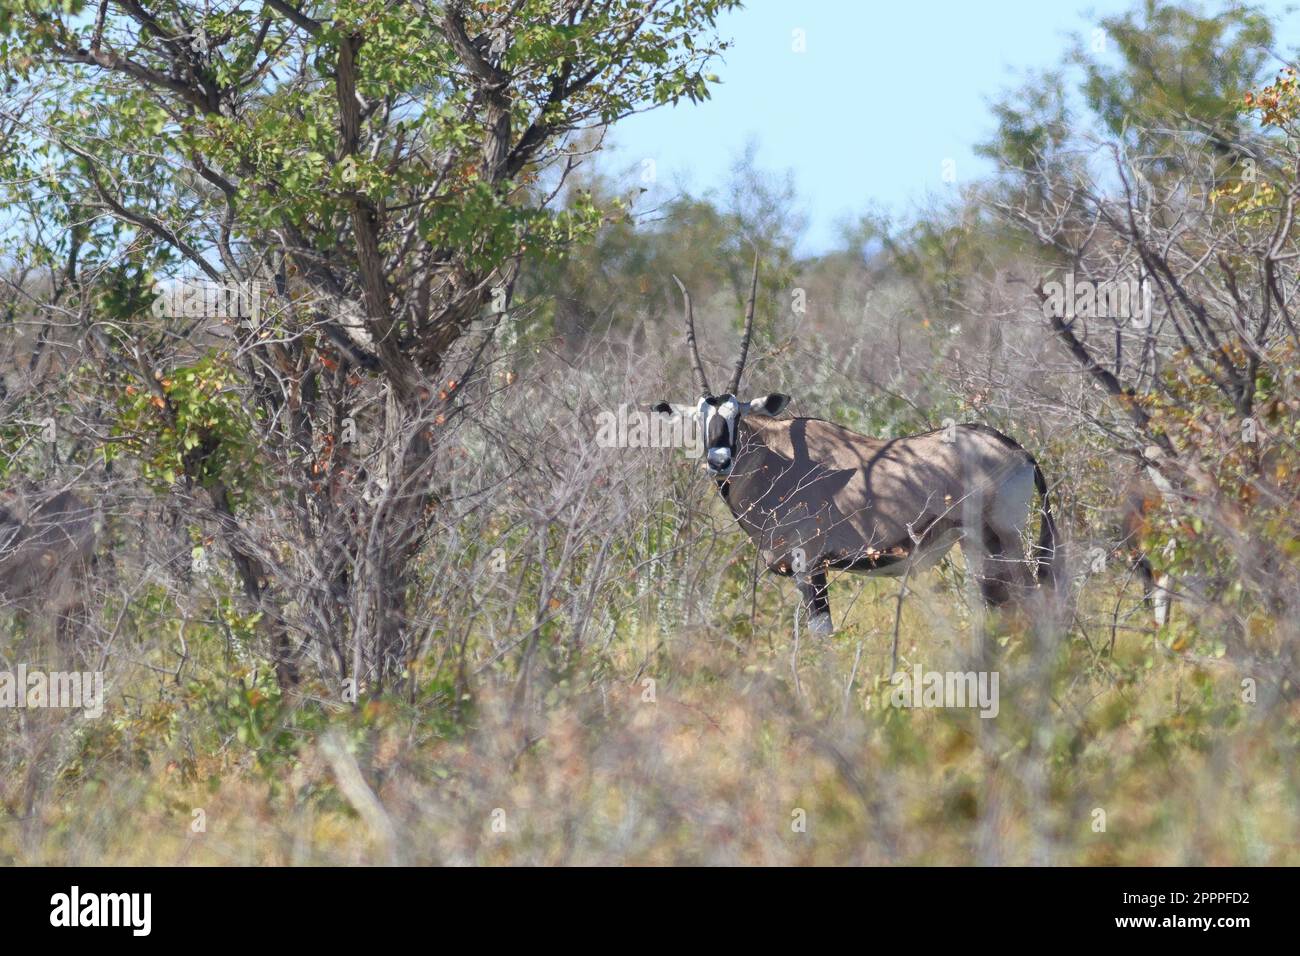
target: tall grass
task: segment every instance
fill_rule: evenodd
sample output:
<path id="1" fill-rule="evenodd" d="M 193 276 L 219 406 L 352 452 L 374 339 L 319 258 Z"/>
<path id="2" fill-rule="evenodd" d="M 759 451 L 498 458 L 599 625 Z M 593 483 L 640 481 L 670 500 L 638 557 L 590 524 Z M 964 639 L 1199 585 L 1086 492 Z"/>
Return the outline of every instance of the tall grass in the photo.
<path id="1" fill-rule="evenodd" d="M 1296 761 L 1300 715 L 1292 695 L 1248 661 L 1213 652 L 1212 622 L 1186 605 L 1158 631 L 1121 562 L 1094 573 L 1083 564 L 1081 544 L 1105 533 L 1105 508 L 1072 514 L 1074 619 L 1052 638 L 1023 612 L 986 615 L 970 603 L 961 555 L 912 580 L 899 610 L 898 583 L 843 576 L 831 584 L 837 633 L 828 640 L 795 633 L 793 587 L 756 570 L 753 551 L 696 465 L 674 450 L 599 448 L 594 439 L 597 410 L 666 397 L 662 363 L 611 345 L 571 363 L 535 365 L 515 387 L 499 390 L 442 442 L 448 464 L 437 523 L 411 596 L 408 628 L 420 635 L 401 686 L 351 701 L 320 677 L 286 697 L 228 600 L 233 581 L 221 562 L 182 589 L 175 568 L 156 564 L 157 543 L 131 538 L 125 510 L 107 508 L 120 550 L 85 586 L 98 596 L 86 626 L 91 643 L 110 637 L 108 710 L 100 721 L 54 710 L 0 711 L 0 862 L 31 864 L 634 863 L 638 864 L 1293 863 L 1300 861 Z M 864 358 L 788 352 L 781 361 L 803 413 L 822 413 L 876 434 L 935 426 L 916 408 L 857 387 Z M 891 699 L 891 643 L 897 626 L 901 671 L 997 670 L 1000 712 L 989 720 L 968 709 L 898 708 Z M 1105 461 L 1086 474 L 1082 453 L 1057 482 L 1062 498 L 1104 504 Z M 11 617 L 6 659 L 74 660 L 76 648 L 30 642 L 23 625 Z M 1030 408 L 1016 408 L 1009 428 L 1044 428 Z M 959 396 L 948 394 L 931 406 L 959 413 Z"/>

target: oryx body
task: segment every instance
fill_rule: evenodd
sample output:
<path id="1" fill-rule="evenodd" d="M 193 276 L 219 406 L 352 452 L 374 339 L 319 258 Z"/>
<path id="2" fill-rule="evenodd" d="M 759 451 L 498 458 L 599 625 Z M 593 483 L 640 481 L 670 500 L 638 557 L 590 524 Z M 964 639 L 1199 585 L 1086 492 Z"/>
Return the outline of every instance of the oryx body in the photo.
<path id="1" fill-rule="evenodd" d="M 968 554 L 976 554 L 983 567 L 975 569 L 986 602 L 999 606 L 1019 597 L 1036 584 L 1035 562 L 1027 561 L 1022 543 L 1036 490 L 1045 491 L 1045 483 L 1034 459 L 1011 439 L 984 425 L 961 425 L 899 439 L 872 439 L 826 421 L 808 418 L 776 419 L 751 414 L 740 418 L 734 459 L 726 476 L 714 475 L 721 493 L 740 524 L 755 543 L 768 569 L 797 580 L 814 631 L 830 630 L 826 575 L 827 570 L 897 576 L 934 565 L 956 542 L 966 540 Z M 1044 509 L 1038 545 L 1045 558 L 1056 542 L 1050 516 Z"/>
<path id="2" fill-rule="evenodd" d="M 65 491 L 53 496 L 31 510 L 25 522 L 0 504 L 0 611 L 14 609 L 28 613 L 38 612 L 58 625 L 82 604 L 80 583 L 93 557 L 97 534 L 98 510 L 73 492 Z"/>
<path id="3" fill-rule="evenodd" d="M 687 336 L 702 397 L 695 407 L 658 403 L 660 413 L 696 414 L 704 436 L 706 465 L 727 505 L 758 548 L 768 570 L 796 579 L 813 632 L 831 631 L 826 574 L 833 569 L 873 575 L 901 575 L 931 566 L 960 540 L 986 603 L 998 605 L 1025 598 L 1043 573 L 1050 577 L 1057 543 L 1044 477 L 1033 457 L 1012 439 L 984 425 L 967 424 L 897 439 L 872 439 L 830 422 L 809 418 L 778 419 L 790 397 L 776 393 L 748 402 L 735 397 L 752 329 L 757 262 L 741 352 L 728 392 L 714 395 L 709 388 L 696 350 L 691 302 L 686 295 Z M 1026 557 L 1024 542 L 1036 490 L 1041 496 L 1039 536 L 1035 555 Z"/>

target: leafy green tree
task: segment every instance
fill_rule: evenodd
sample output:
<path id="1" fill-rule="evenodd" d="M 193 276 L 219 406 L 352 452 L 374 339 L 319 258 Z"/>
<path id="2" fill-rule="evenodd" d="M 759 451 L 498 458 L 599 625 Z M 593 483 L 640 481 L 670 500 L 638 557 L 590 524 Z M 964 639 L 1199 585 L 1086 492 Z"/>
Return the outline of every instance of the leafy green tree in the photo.
<path id="1" fill-rule="evenodd" d="M 0 180 L 33 218 L 64 225 L 56 239 L 28 228 L 16 256 L 83 270 L 130 259 L 133 281 L 81 313 L 101 363 L 152 399 L 128 402 L 128 430 L 159 429 L 122 447 L 148 449 L 150 476 L 205 490 L 248 603 L 276 654 L 283 683 L 295 680 L 295 660 L 304 646 L 327 646 L 338 673 L 375 686 L 399 674 L 413 646 L 404 611 L 412 561 L 426 539 L 436 501 L 438 430 L 464 401 L 485 342 L 505 314 L 523 256 L 547 259 L 591 235 L 608 211 L 586 196 L 559 207 L 553 201 L 571 168 L 574 136 L 644 108 L 707 97 L 707 63 L 723 46 L 712 33 L 717 16 L 736 0 L 548 0 L 392 3 L 387 0 L 271 0 L 255 4 L 130 0 L 93 5 L 75 0 L 6 6 L 0 18 L 0 63 L 12 133 L 0 165 Z M 152 314 L 154 278 L 198 275 L 211 285 L 265 288 L 267 308 L 233 322 L 224 339 L 207 323 L 178 324 Z M 227 382 L 212 361 L 229 362 L 244 414 L 188 381 Z M 257 449 L 270 479 L 260 499 L 246 493 L 248 449 Z M 472 328 L 481 344 L 460 349 Z M 199 342 L 222 345 L 207 359 Z"/>

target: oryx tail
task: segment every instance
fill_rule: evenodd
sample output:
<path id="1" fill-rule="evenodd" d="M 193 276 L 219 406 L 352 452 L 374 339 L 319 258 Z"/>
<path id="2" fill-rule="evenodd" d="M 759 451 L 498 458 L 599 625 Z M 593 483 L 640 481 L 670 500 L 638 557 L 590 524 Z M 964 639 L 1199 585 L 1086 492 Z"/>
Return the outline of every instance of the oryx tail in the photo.
<path id="1" fill-rule="evenodd" d="M 1043 473 L 1036 460 L 1029 456 L 1033 464 L 1035 487 L 1040 497 L 1040 523 L 1037 552 L 1036 580 L 1055 586 L 1058 581 L 1059 557 L 1057 553 L 1058 538 L 1052 512 L 1048 487 Z"/>

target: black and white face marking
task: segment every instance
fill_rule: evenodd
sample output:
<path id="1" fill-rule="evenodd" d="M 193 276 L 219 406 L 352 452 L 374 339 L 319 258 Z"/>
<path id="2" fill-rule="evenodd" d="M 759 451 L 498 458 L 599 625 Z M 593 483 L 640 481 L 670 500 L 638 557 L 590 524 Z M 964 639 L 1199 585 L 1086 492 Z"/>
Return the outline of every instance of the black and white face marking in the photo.
<path id="1" fill-rule="evenodd" d="M 733 395 L 719 396 L 708 396 L 701 398 L 698 408 L 699 419 L 705 442 L 705 459 L 710 472 L 719 476 L 729 474 L 735 460 L 737 424 L 745 409 Z"/>
<path id="2" fill-rule="evenodd" d="M 774 393 L 747 402 L 729 394 L 720 396 L 706 395 L 700 398 L 695 409 L 704 443 L 705 462 L 711 474 L 723 479 L 730 474 L 737 456 L 738 426 L 740 418 L 747 414 L 778 415 L 790 401 L 790 396 Z M 690 406 L 674 406 L 661 401 L 653 408 L 662 414 L 685 413 Z"/>

